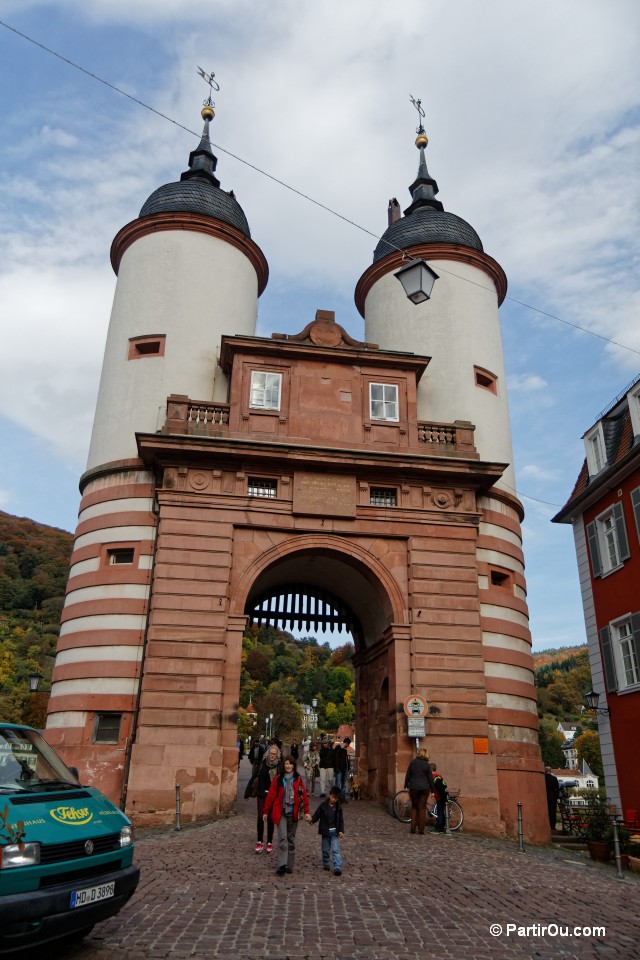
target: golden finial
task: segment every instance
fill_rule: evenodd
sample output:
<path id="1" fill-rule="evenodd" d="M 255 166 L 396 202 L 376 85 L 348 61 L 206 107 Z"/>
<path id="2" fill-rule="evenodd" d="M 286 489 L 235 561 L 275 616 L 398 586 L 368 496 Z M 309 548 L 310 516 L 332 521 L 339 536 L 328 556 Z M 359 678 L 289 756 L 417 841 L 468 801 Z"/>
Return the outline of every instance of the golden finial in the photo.
<path id="1" fill-rule="evenodd" d="M 428 143 L 428 139 L 421 120 L 425 117 L 425 113 L 421 105 L 421 99 L 416 100 L 410 94 L 410 99 L 418 113 L 420 119 L 418 128 L 416 130 L 417 136 L 415 144 L 418 149 L 425 149 Z"/>

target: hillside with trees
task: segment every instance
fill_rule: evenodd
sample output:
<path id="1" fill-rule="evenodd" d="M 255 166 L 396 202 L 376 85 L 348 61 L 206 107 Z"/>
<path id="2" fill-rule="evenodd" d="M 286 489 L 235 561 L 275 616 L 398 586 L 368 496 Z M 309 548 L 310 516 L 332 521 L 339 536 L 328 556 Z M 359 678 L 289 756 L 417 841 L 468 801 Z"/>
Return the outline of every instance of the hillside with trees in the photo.
<path id="1" fill-rule="evenodd" d="M 43 686 L 48 689 L 56 646 L 74 536 L 70 533 L 26 519 L 0 512 L 0 718 L 11 722 L 28 722 L 38 727 L 44 726 L 47 692 L 29 693 L 29 674 L 41 674 L 44 679 Z"/>
<path id="2" fill-rule="evenodd" d="M 243 736 L 265 733 L 265 718 L 273 713 L 273 733 L 281 737 L 300 734 L 303 730 L 302 704 L 310 705 L 316 698 L 318 716 L 317 731 L 335 731 L 340 725 L 353 723 L 355 718 L 355 675 L 352 660 L 355 647 L 349 642 L 332 650 L 328 643 L 319 644 L 314 637 L 298 639 L 271 626 L 251 626 L 243 638 L 241 677 L 239 733 Z M 250 701 L 259 715 L 255 726 L 245 710 Z"/>

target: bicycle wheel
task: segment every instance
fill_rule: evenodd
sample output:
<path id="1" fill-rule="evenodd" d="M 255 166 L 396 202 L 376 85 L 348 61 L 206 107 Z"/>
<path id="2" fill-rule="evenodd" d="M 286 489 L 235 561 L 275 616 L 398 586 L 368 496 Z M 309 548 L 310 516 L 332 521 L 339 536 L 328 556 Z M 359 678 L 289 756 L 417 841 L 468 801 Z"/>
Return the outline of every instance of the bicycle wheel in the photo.
<path id="1" fill-rule="evenodd" d="M 397 792 L 393 798 L 392 805 L 392 810 L 395 817 L 402 822 L 407 823 L 411 821 L 411 802 L 409 792 L 406 788 Z"/>
<path id="2" fill-rule="evenodd" d="M 448 811 L 449 829 L 452 831 L 456 831 L 460 829 L 463 823 L 464 817 L 462 808 L 456 800 L 448 800 Z"/>

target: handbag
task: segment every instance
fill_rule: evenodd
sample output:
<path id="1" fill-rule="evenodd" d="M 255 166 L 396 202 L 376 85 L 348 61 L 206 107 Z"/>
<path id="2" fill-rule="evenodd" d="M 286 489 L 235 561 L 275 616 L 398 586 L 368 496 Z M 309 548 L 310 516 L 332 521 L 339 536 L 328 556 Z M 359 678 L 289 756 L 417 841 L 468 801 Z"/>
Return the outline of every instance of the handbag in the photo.
<path id="1" fill-rule="evenodd" d="M 258 793 L 258 781 L 259 779 L 257 775 L 252 779 L 250 786 L 250 795 L 252 798 L 256 798 Z"/>

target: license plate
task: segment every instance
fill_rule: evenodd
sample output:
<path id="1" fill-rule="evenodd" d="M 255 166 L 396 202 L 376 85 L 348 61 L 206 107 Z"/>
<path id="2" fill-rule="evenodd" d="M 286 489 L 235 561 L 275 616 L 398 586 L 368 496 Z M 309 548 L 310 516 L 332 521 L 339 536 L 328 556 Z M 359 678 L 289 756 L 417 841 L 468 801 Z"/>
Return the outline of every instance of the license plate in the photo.
<path id="1" fill-rule="evenodd" d="M 115 881 L 108 883 L 72 892 L 70 905 L 72 909 L 114 897 L 115 893 Z"/>

